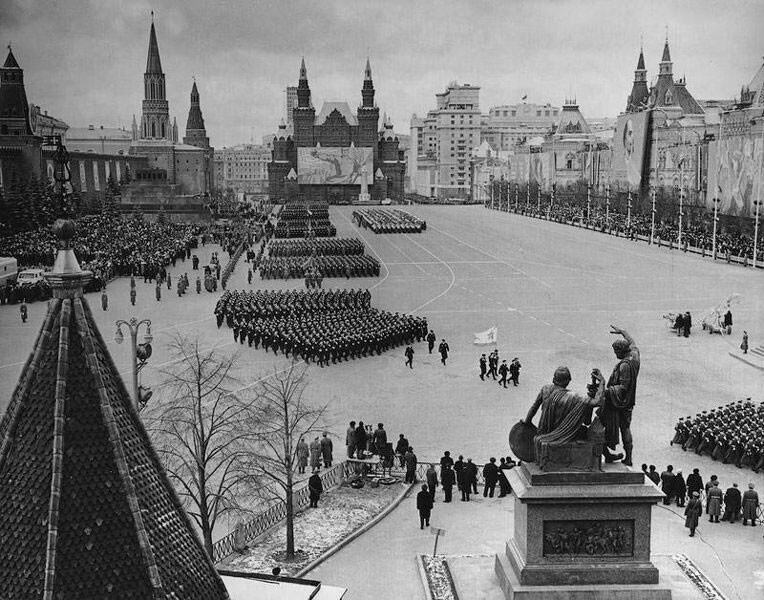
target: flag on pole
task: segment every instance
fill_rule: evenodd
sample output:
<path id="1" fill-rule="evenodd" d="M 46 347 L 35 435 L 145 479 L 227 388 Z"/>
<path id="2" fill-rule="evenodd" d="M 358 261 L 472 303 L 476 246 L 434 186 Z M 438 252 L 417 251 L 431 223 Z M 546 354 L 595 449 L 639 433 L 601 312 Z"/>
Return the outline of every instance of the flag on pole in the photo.
<path id="1" fill-rule="evenodd" d="M 527 94 L 523 96 L 522 99 L 523 101 L 527 99 Z"/>
<path id="2" fill-rule="evenodd" d="M 481 345 L 494 344 L 497 342 L 498 326 L 494 326 L 489 329 L 483 332 L 477 333 L 474 334 L 475 338 L 473 343 L 476 345 Z"/>

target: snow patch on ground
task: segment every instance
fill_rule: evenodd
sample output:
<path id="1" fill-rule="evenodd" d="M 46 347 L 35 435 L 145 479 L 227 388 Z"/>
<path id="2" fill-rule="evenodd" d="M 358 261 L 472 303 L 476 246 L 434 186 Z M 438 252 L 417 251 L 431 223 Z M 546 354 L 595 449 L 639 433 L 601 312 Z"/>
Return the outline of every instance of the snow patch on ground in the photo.
<path id="1" fill-rule="evenodd" d="M 271 573 L 273 567 L 280 566 L 282 575 L 293 575 L 375 517 L 396 499 L 408 487 L 401 482 L 392 485 L 373 488 L 367 485 L 359 490 L 343 485 L 323 493 L 317 509 L 306 508 L 295 516 L 294 533 L 296 558 L 289 562 L 279 560 L 286 547 L 286 522 L 281 522 L 277 527 L 251 543 L 250 549 L 244 554 L 231 557 L 225 561 L 225 568 L 238 571 Z"/>

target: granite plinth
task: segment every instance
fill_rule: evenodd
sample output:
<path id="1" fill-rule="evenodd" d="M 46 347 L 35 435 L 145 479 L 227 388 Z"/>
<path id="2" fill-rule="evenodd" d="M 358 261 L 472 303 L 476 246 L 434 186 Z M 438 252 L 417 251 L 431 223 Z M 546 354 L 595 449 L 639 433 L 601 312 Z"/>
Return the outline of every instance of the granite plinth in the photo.
<path id="1" fill-rule="evenodd" d="M 646 482 L 643 473 L 633 471 L 620 464 L 604 465 L 601 471 L 575 472 L 571 471 L 557 472 L 543 471 L 533 462 L 507 472 L 515 497 L 514 536 L 508 540 L 505 552 L 496 559 L 496 573 L 508 598 L 637 598 L 670 598 L 670 591 L 659 587 L 659 571 L 650 561 L 650 533 L 652 505 L 664 497 L 651 482 Z M 551 596 L 538 593 L 549 586 L 571 587 L 576 595 Z M 616 585 L 626 595 L 614 596 L 608 588 Z M 644 595 L 628 595 L 628 590 L 634 586 Z"/>

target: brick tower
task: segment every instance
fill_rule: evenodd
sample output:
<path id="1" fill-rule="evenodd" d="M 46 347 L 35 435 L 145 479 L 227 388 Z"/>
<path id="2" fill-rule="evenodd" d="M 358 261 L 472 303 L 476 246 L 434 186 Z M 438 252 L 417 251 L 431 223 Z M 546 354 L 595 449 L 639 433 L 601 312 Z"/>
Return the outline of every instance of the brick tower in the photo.
<path id="1" fill-rule="evenodd" d="M 152 17 L 146 71 L 144 75 L 144 99 L 142 103 L 141 139 L 172 139 L 172 129 L 169 118 L 169 106 L 166 97 L 165 76 L 162 70 L 152 12 Z"/>

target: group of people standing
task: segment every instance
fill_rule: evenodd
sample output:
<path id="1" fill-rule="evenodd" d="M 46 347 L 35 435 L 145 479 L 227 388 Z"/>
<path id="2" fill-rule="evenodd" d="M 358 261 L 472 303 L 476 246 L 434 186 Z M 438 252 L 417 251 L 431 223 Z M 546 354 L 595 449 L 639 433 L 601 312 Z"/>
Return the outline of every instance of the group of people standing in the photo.
<path id="1" fill-rule="evenodd" d="M 705 495 L 706 504 L 705 509 L 711 523 L 723 521 L 734 523 L 741 518 L 743 525 L 747 525 L 749 520 L 754 527 L 758 519 L 759 499 L 753 483 L 748 483 L 748 490 L 741 493 L 736 482 L 723 493 L 717 475 L 712 475 L 709 481 L 704 484 L 698 468 L 695 468 L 685 481 L 681 470 L 674 472 L 673 465 L 668 465 L 665 471 L 658 475 L 653 464 L 649 470 L 643 463 L 642 470 L 655 484 L 660 486 L 664 494 L 663 505 L 669 505 L 675 500 L 677 507 L 685 507 L 685 527 L 690 528 L 690 537 L 694 536 L 703 508 L 701 494 Z"/>
<path id="2" fill-rule="evenodd" d="M 506 388 L 508 381 L 517 386 L 519 382 L 519 373 L 522 366 L 517 357 L 514 357 L 510 363 L 505 359 L 499 365 L 499 354 L 496 348 L 487 357 L 484 352 L 479 359 L 479 373 L 480 379 L 484 381 L 488 378 L 492 377 L 495 382 L 499 375 L 499 384 Z"/>

